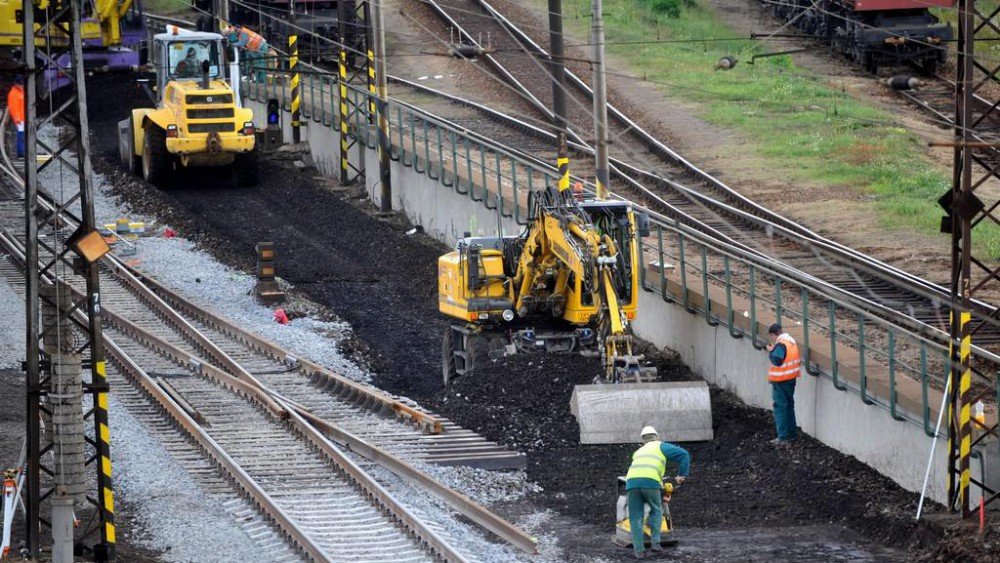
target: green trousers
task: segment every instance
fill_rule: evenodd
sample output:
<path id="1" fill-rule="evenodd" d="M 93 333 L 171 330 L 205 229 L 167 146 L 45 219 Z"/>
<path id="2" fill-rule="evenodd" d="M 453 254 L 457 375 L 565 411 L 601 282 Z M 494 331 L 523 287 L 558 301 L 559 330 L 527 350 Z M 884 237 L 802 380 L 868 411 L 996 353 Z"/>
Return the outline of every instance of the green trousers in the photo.
<path id="1" fill-rule="evenodd" d="M 796 381 L 793 379 L 788 381 L 771 383 L 772 387 L 772 394 L 777 437 L 782 440 L 793 440 L 797 438 L 797 426 L 794 408 L 794 394 Z"/>
<path id="2" fill-rule="evenodd" d="M 651 530 L 651 547 L 660 547 L 662 521 L 663 517 L 662 504 L 662 491 L 658 488 L 638 488 L 628 490 L 627 501 L 634 552 L 639 553 L 644 551 L 644 538 L 643 525 L 645 505 L 650 505 L 648 524 Z"/>

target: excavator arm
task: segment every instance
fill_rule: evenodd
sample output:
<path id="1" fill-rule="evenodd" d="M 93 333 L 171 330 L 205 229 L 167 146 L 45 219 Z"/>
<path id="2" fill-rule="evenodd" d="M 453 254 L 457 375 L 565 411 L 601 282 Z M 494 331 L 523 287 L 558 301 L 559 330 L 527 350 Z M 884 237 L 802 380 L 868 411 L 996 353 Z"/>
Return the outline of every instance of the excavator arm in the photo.
<path id="1" fill-rule="evenodd" d="M 116 46 L 122 44 L 121 29 L 120 21 L 132 6 L 134 0 L 94 0 L 94 5 L 95 15 L 100 23 L 102 42 L 104 46 Z"/>

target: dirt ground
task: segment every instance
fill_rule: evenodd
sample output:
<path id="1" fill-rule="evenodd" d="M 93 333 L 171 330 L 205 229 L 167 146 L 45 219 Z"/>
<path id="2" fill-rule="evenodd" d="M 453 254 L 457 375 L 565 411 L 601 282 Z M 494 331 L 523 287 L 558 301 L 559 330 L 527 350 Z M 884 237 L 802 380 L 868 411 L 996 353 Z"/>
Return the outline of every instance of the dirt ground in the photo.
<path id="1" fill-rule="evenodd" d="M 293 167 L 288 156 L 273 155 L 267 159 L 267 176 L 257 189 L 235 189 L 191 178 L 163 191 L 117 172 L 113 145 L 105 141 L 97 149 L 96 169 L 116 176 L 119 195 L 141 212 L 156 215 L 233 267 L 251 269 L 255 242 L 273 239 L 279 252 L 278 273 L 297 289 L 353 325 L 354 337 L 349 348 L 374 370 L 377 384 L 389 391 L 411 397 L 485 436 L 525 451 L 529 457 L 528 474 L 546 490 L 529 501 L 502 507 L 510 517 L 550 509 L 549 530 L 558 535 L 574 560 L 616 559 L 629 553 L 610 545 L 614 517 L 615 477 L 625 470 L 631 446 L 577 446 L 578 428 L 567 407 L 573 383 L 589 382 L 598 369 L 595 360 L 565 356 L 525 356 L 491 364 L 474 378 L 458 381 L 452 389 L 442 390 L 439 365 L 440 333 L 445 321 L 436 311 L 436 259 L 446 248 L 421 234 L 408 235 L 406 222 L 378 220 L 363 201 L 347 201 L 313 170 Z M 911 523 L 916 499 L 859 462 L 806 438 L 792 450 L 777 450 L 766 445 L 774 430 L 769 412 L 747 407 L 729 393 L 712 390 L 716 440 L 690 446 L 694 459 L 691 481 L 680 490 L 672 505 L 682 541 L 672 555 L 682 560 L 769 560 L 788 552 L 812 560 L 901 560 L 927 552 L 923 538 L 941 536 Z M 657 365 L 667 379 L 691 379 L 689 370 L 668 356 L 660 356 Z M 94 115 L 95 135 L 108 135 L 120 108 L 106 107 Z M 107 85 L 98 80 L 91 87 L 98 97 Z"/>

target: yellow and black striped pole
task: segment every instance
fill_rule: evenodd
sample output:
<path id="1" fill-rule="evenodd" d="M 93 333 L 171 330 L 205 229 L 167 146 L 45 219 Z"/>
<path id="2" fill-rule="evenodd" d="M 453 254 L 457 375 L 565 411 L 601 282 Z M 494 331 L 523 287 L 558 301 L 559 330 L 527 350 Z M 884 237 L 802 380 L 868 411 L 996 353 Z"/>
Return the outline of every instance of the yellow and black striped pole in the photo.
<path id="1" fill-rule="evenodd" d="M 970 480 L 970 460 L 972 436 L 971 409 L 971 382 L 972 376 L 970 360 L 971 350 L 971 313 L 964 311 L 958 314 L 959 324 L 956 331 L 960 338 L 957 361 L 959 374 L 958 388 L 958 419 L 957 423 L 958 449 L 958 471 L 959 475 L 957 497 L 963 517 L 968 517 L 971 511 L 969 490 Z"/>
<path id="2" fill-rule="evenodd" d="M 291 35 L 288 37 L 289 55 L 289 68 L 291 79 L 291 116 L 292 138 L 294 144 L 301 143 L 300 122 L 300 76 L 297 69 L 298 63 L 298 52 L 297 35 Z"/>
<path id="3" fill-rule="evenodd" d="M 372 41 L 368 40 L 369 47 L 367 51 L 368 72 L 367 81 L 369 96 L 368 113 L 369 123 L 373 125 L 377 123 L 377 107 L 376 102 L 378 94 L 376 78 L 375 57 L 373 49 L 371 47 Z"/>
<path id="4" fill-rule="evenodd" d="M 560 196 L 564 198 L 569 198 L 570 178 L 568 151 L 566 133 L 560 133 L 558 139 L 557 166 L 559 176 L 558 183 L 558 191 Z"/>
<path id="5" fill-rule="evenodd" d="M 110 453 L 110 432 L 108 424 L 108 398 L 106 374 L 106 363 L 102 358 L 97 361 L 96 357 L 92 370 L 92 378 L 96 393 L 95 423 L 98 430 L 97 442 L 96 446 L 99 462 L 98 474 L 99 500 L 102 519 L 104 525 L 100 535 L 107 551 L 105 560 L 113 561 L 116 541 L 112 468 Z"/>
<path id="6" fill-rule="evenodd" d="M 341 44 L 339 50 L 339 111 L 340 147 L 340 181 L 343 186 L 350 182 L 349 171 L 350 167 L 348 157 L 349 146 L 348 103 L 347 98 L 348 94 L 347 81 L 347 52 L 345 44 Z M 345 27 L 341 24 L 341 28 Z"/>
<path id="7" fill-rule="evenodd" d="M 959 450 L 960 458 L 959 462 L 960 470 L 960 495 L 966 514 L 970 511 L 969 491 L 970 479 L 970 461 L 972 434 L 971 411 L 972 374 L 971 365 L 971 314 L 963 311 L 960 315 L 961 321 L 961 331 L 960 358 L 961 374 L 959 391 L 961 404 L 959 420 L 960 427 L 959 432 L 960 439 Z"/>

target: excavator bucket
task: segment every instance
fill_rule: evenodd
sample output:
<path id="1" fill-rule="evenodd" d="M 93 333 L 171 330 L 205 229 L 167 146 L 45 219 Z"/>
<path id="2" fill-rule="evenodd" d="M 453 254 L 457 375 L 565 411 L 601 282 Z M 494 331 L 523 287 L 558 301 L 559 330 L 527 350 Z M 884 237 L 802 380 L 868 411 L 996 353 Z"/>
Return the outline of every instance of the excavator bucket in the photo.
<path id="1" fill-rule="evenodd" d="M 575 386 L 571 399 L 571 411 L 578 421 L 580 428 L 580 443 L 586 444 L 637 443 L 641 440 L 638 433 L 641 428 L 648 425 L 656 428 L 661 440 L 672 442 L 706 441 L 713 439 L 711 404 L 708 386 L 704 381 L 690 382 L 664 382 L 579 385 Z"/>

